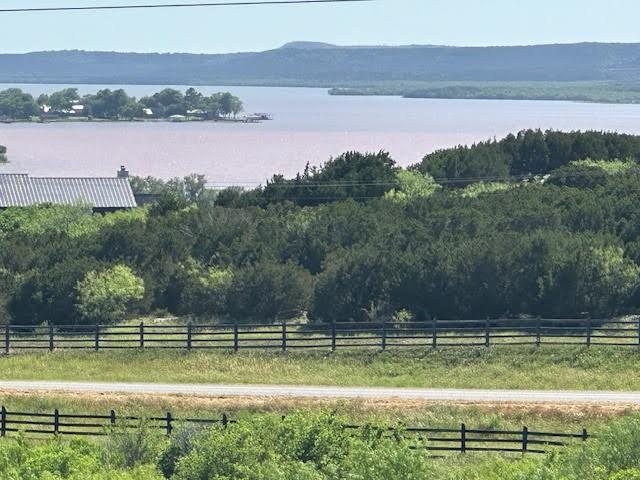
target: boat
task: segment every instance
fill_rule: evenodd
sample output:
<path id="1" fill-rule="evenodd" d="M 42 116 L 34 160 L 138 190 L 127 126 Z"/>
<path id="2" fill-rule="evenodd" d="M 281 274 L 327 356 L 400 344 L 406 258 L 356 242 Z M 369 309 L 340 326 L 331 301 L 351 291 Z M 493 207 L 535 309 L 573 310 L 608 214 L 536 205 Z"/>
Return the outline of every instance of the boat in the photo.
<path id="1" fill-rule="evenodd" d="M 266 113 L 255 113 L 251 115 L 251 117 L 255 117 L 259 119 L 260 120 L 273 120 L 273 118 L 270 114 Z"/>

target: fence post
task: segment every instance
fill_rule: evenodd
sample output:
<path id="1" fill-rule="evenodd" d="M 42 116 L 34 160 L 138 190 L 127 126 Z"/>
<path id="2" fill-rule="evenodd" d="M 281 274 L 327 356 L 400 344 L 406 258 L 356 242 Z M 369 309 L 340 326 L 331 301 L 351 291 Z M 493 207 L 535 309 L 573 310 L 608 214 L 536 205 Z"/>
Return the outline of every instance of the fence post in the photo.
<path id="1" fill-rule="evenodd" d="M 239 336 L 238 323 L 234 321 L 233 330 L 233 350 L 234 352 L 238 352 L 239 348 Z"/>
<path id="2" fill-rule="evenodd" d="M 59 411 L 60 410 L 56 409 L 54 411 L 54 434 L 56 434 L 56 436 L 59 432 L 59 426 L 60 421 L 59 416 Z"/>
<path id="3" fill-rule="evenodd" d="M 282 321 L 282 335 L 281 348 L 284 353 L 287 349 L 287 325 L 286 321 Z"/>
<path id="4" fill-rule="evenodd" d="M 332 320 L 331 327 L 331 338 L 332 342 L 331 346 L 332 352 L 335 352 L 337 347 L 336 322 Z"/>
<path id="5" fill-rule="evenodd" d="M 485 322 L 485 347 L 488 348 L 490 347 L 490 320 L 488 317 Z"/>
<path id="6" fill-rule="evenodd" d="M 5 343 L 4 347 L 6 355 L 7 354 L 9 354 L 10 348 L 10 326 L 8 323 L 5 328 Z"/>
<path id="7" fill-rule="evenodd" d="M 432 319 L 432 348 L 435 349 L 437 348 L 437 318 Z"/>
<path id="8" fill-rule="evenodd" d="M 638 319 L 638 345 L 640 348 L 640 316 Z"/>
<path id="9" fill-rule="evenodd" d="M 541 317 L 538 316 L 537 318 L 536 331 L 536 346 L 539 347 L 540 347 L 541 343 Z"/>
<path id="10" fill-rule="evenodd" d="M 522 450 L 525 454 L 528 450 L 528 436 L 529 432 L 527 426 L 523 427 L 522 436 Z"/>
<path id="11" fill-rule="evenodd" d="M 589 347 L 591 346 L 592 338 L 592 322 L 590 316 L 589 316 L 587 320 L 587 337 L 586 341 L 587 343 L 587 347 Z"/>
<path id="12" fill-rule="evenodd" d="M 110 413 L 110 424 L 112 428 L 115 427 L 116 423 L 116 414 L 114 410 L 111 410 Z"/>
<path id="13" fill-rule="evenodd" d="M 50 352 L 54 350 L 54 334 L 53 325 L 49 325 L 48 329 L 49 343 L 49 350 Z"/>
<path id="14" fill-rule="evenodd" d="M 97 323 L 95 326 L 95 330 L 94 347 L 95 351 L 99 351 L 100 347 L 100 327 Z"/>
<path id="15" fill-rule="evenodd" d="M 381 347 L 382 351 L 386 351 L 387 335 L 386 321 L 382 321 L 381 332 Z"/>
<path id="16" fill-rule="evenodd" d="M 166 419 L 166 432 L 167 436 L 171 436 L 173 429 L 173 424 L 172 426 L 173 418 L 171 412 L 167 412 Z"/>
<path id="17" fill-rule="evenodd" d="M 190 351 L 192 350 L 192 324 L 190 321 L 187 326 L 187 350 Z"/>
<path id="18" fill-rule="evenodd" d="M 224 428 L 227 428 L 228 422 L 228 418 L 226 414 L 223 414 L 222 417 L 222 424 Z"/>
<path id="19" fill-rule="evenodd" d="M 6 408 L 2 405 L 0 412 L 0 437 L 5 437 L 7 432 L 7 412 Z"/>
<path id="20" fill-rule="evenodd" d="M 467 438 L 466 431 L 466 425 L 463 423 L 461 426 L 461 451 L 462 453 L 466 453 L 467 448 L 466 441 L 466 436 Z"/>
<path id="21" fill-rule="evenodd" d="M 140 344 L 139 346 L 142 350 L 145 346 L 144 331 L 144 322 L 141 322 L 139 326 L 139 340 Z"/>
<path id="22" fill-rule="evenodd" d="M 581 438 L 583 442 L 585 442 L 587 441 L 589 437 L 587 429 L 585 427 L 582 432 L 582 436 Z"/>

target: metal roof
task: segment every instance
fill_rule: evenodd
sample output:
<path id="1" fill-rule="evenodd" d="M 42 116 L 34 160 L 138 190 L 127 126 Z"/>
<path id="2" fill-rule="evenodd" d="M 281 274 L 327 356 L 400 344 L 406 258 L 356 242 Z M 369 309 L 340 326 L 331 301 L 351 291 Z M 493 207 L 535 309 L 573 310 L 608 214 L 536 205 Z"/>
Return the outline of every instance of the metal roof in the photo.
<path id="1" fill-rule="evenodd" d="M 0 174 L 0 208 L 17 207 L 22 207 L 46 203 L 68 205 L 81 203 L 88 204 L 95 208 L 133 208 L 137 206 L 129 181 L 125 178 L 87 178 L 47 177 L 30 177 L 26 174 Z"/>

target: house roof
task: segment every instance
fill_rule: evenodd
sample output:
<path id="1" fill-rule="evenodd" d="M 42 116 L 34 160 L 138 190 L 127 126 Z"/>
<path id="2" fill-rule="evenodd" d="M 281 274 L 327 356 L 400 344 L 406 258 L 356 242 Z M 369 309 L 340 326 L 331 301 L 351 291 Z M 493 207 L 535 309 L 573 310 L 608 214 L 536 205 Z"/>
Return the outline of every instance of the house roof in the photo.
<path id="1" fill-rule="evenodd" d="M 83 203 L 88 204 L 95 208 L 133 208 L 137 206 L 129 181 L 125 178 L 87 178 L 47 177 L 30 177 L 26 174 L 0 174 L 0 208 L 17 207 L 22 207 L 46 203 L 68 205 Z"/>

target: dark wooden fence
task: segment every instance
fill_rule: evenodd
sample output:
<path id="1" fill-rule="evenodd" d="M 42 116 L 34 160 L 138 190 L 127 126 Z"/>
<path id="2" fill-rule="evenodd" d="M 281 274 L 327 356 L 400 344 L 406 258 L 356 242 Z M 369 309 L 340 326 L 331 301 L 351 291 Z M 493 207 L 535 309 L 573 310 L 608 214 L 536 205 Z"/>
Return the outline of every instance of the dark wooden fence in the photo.
<path id="1" fill-rule="evenodd" d="M 0 436 L 5 437 L 12 433 L 22 432 L 26 434 L 49 435 L 104 436 L 119 428 L 139 428 L 142 421 L 146 428 L 162 431 L 169 437 L 178 427 L 189 424 L 205 426 L 220 425 L 224 427 L 237 422 L 224 415 L 216 419 L 176 418 L 169 411 L 166 416 L 146 418 L 130 416 L 119 416 L 112 410 L 106 415 L 78 414 L 63 414 L 58 409 L 51 413 L 12 412 L 1 406 L 0 413 Z M 435 452 L 502 452 L 543 454 L 553 447 L 562 447 L 577 441 L 587 441 L 590 437 L 586 429 L 578 434 L 535 431 L 525 427 L 521 430 L 494 430 L 472 429 L 463 424 L 459 428 L 451 429 L 414 427 L 397 429 L 389 428 L 388 433 L 398 432 L 413 442 L 412 446 Z M 347 425 L 347 429 L 356 430 L 363 427 L 358 425 Z"/>
<path id="2" fill-rule="evenodd" d="M 488 347 L 503 345 L 539 346 L 551 345 L 618 346 L 640 347 L 640 324 L 638 320 L 613 321 L 589 319 L 539 319 L 521 320 L 488 319 L 484 320 L 435 320 L 427 322 L 342 323 L 326 324 L 281 323 L 272 325 L 242 324 L 149 324 L 108 326 L 98 325 L 35 326 L 0 325 L 0 352 L 7 353 L 30 350 L 81 349 L 97 351 L 111 349 L 146 349 L 222 350 L 267 349 L 276 350 L 323 349 L 327 350 L 369 348 L 384 350 L 398 348 Z"/>

